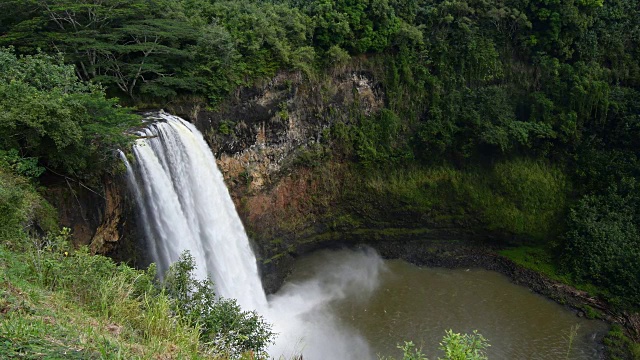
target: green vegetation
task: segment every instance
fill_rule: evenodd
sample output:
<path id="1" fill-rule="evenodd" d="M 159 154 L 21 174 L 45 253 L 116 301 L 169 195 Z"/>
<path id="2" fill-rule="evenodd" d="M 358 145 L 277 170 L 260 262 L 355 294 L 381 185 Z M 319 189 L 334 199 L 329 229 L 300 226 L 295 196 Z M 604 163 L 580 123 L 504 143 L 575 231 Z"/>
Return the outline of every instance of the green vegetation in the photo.
<path id="1" fill-rule="evenodd" d="M 487 340 L 480 334 L 475 331 L 471 334 L 465 334 L 455 333 L 451 330 L 447 330 L 440 345 L 440 350 L 444 351 L 444 358 L 439 358 L 439 360 L 487 360 L 488 358 L 485 353 L 486 348 L 490 346 Z M 404 345 L 397 345 L 403 352 L 402 360 L 428 360 L 426 356 L 422 353 L 421 349 L 416 347 L 412 342 L 405 342 Z M 390 357 L 388 358 L 381 358 L 381 360 L 394 360 Z"/>
<path id="2" fill-rule="evenodd" d="M 607 347 L 608 355 L 611 360 L 636 360 L 640 359 L 640 344 L 634 342 L 626 336 L 623 329 L 618 325 L 614 325 L 606 336 L 604 342 Z"/>
<path id="3" fill-rule="evenodd" d="M 349 188 L 348 198 L 365 210 L 382 201 L 411 214 L 422 214 L 431 220 L 480 227 L 504 243 L 529 246 L 508 255 L 520 262 L 572 284 L 586 284 L 621 310 L 637 311 L 640 303 L 640 160 L 640 4 L 639 0 L 497 1 L 374 0 L 352 1 L 322 0 L 177 0 L 41 0 L 11 0 L 0 3 L 0 89 L 0 241 L 7 247 L 35 235 L 42 236 L 55 227 L 51 207 L 37 200 L 38 177 L 47 172 L 90 183 L 115 172 L 113 147 L 124 147 L 130 139 L 123 132 L 139 121 L 125 105 L 146 106 L 195 101 L 214 108 L 242 87 L 266 83 L 279 73 L 294 73 L 311 85 L 294 91 L 319 89 L 319 102 L 325 101 L 322 81 L 330 76 L 363 76 L 372 81 L 382 95 L 381 108 L 364 112 L 354 88 L 355 104 L 345 104 L 343 115 L 331 103 L 320 104 L 312 115 L 329 125 L 320 144 L 299 153 L 299 161 L 320 174 L 326 161 L 342 162 L 367 183 L 362 189 Z M 340 213 L 336 228 L 360 225 L 360 217 Z M 232 118 L 214 131 L 235 137 Z M 285 102 L 277 113 L 283 121 L 291 115 Z M 318 204 L 331 208 L 330 200 L 317 199 Z"/>
<path id="4" fill-rule="evenodd" d="M 35 232 L 41 229 L 45 231 L 51 231 L 55 229 L 57 222 L 56 215 L 51 205 L 43 201 L 40 196 L 36 193 L 33 185 L 25 178 L 16 174 L 12 171 L 8 170 L 9 164 L 0 159 L 0 243 L 5 244 L 10 244 L 19 241 L 23 241 L 27 232 Z M 13 167 L 21 167 L 20 163 L 12 163 Z"/>
<path id="5" fill-rule="evenodd" d="M 193 258 L 189 253 L 185 251 L 178 261 L 171 265 L 165 277 L 163 289 L 167 296 L 174 302 L 172 306 L 175 313 L 180 314 L 187 324 L 199 330 L 201 340 L 210 348 L 209 352 L 216 354 L 223 354 L 228 358 L 237 358 L 249 353 L 260 358 L 267 356 L 266 347 L 272 340 L 275 334 L 270 331 L 271 327 L 254 311 L 243 311 L 234 299 L 216 298 L 213 284 L 209 279 L 200 281 L 194 278 L 194 272 L 196 265 Z"/>
<path id="6" fill-rule="evenodd" d="M 539 243 L 554 235 L 555 226 L 560 220 L 564 210 L 565 198 L 568 192 L 565 176 L 559 169 L 534 161 L 521 159 L 516 161 L 502 162 L 495 165 L 491 171 L 480 169 L 459 170 L 449 166 L 443 167 L 415 168 L 408 170 L 391 170 L 385 175 L 377 175 L 368 179 L 366 185 L 373 193 L 402 204 L 402 209 L 428 213 L 433 207 L 442 208 L 439 213 L 463 220 L 478 216 L 485 228 L 513 235 Z"/>
<path id="7" fill-rule="evenodd" d="M 631 304 L 640 304 L 640 236 L 638 225 L 640 225 L 640 200 L 635 182 L 623 197 L 617 189 L 611 189 L 607 195 L 593 196 L 584 196 L 571 211 L 568 220 L 569 230 L 566 235 L 565 267 L 579 280 L 590 280 L 595 284 L 606 288 L 610 291 Z"/>
<path id="8" fill-rule="evenodd" d="M 233 299 L 216 299 L 210 281 L 198 281 L 193 278 L 194 261 L 186 254 L 171 267 L 164 283 L 158 283 L 153 265 L 146 271 L 132 269 L 125 265 L 116 265 L 111 259 L 97 255 L 90 255 L 85 247 L 75 250 L 70 246 L 67 229 L 58 234 L 37 238 L 24 235 L 21 241 L 0 244 L 0 353 L 11 358 L 140 359 L 164 357 L 197 359 L 234 358 L 251 358 L 255 355 L 261 355 L 273 336 L 269 326 L 255 312 L 242 312 Z"/>
<path id="9" fill-rule="evenodd" d="M 73 66 L 62 64 L 62 58 L 43 54 L 16 56 L 12 49 L 0 49 L 0 151 L 5 162 L 10 162 L 14 170 L 25 175 L 38 176 L 44 167 L 68 174 L 73 177 L 84 179 L 97 175 L 115 166 L 112 154 L 113 147 L 124 146 L 128 140 L 123 131 L 139 123 L 139 118 L 133 115 L 128 109 L 117 106 L 117 99 L 107 99 L 101 87 L 83 82 L 76 77 Z"/>
<path id="10" fill-rule="evenodd" d="M 571 283 L 571 279 L 567 276 L 561 273 L 557 266 L 553 256 L 551 250 L 538 247 L 521 246 L 519 247 L 505 249 L 500 251 L 500 255 L 505 256 L 519 265 L 536 271 L 543 274 L 551 279 L 566 283 Z M 575 286 L 577 284 L 571 284 Z"/>

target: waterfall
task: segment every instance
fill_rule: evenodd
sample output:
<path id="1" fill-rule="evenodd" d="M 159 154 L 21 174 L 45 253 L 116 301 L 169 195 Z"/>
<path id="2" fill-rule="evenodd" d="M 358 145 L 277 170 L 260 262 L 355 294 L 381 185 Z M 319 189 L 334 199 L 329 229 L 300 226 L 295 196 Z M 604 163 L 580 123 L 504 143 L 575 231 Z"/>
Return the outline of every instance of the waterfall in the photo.
<path id="1" fill-rule="evenodd" d="M 372 251 L 352 254 L 349 258 L 333 263 L 316 278 L 301 284 L 286 284 L 282 291 L 267 300 L 258 274 L 256 260 L 243 227 L 211 151 L 198 130 L 191 124 L 177 117 L 162 112 L 148 115 L 149 125 L 137 134 L 144 138 L 137 140 L 133 148 L 136 161 L 134 167 L 121 151 L 120 156 L 127 169 L 128 182 L 137 203 L 140 222 L 145 234 L 146 250 L 162 274 L 186 249 L 193 255 L 197 268 L 197 277 L 203 279 L 210 276 L 214 282 L 217 294 L 227 298 L 235 298 L 244 310 L 256 310 L 272 324 L 278 336 L 269 351 L 272 356 L 290 358 L 303 353 L 305 360 L 332 359 L 375 358 L 364 339 L 339 321 L 328 306 L 332 301 L 344 298 L 350 294 L 369 296 L 378 285 L 378 273 L 384 268 L 381 258 Z"/>
<path id="2" fill-rule="evenodd" d="M 235 298 L 243 309 L 256 310 L 266 309 L 266 299 L 258 273 L 256 260 L 243 227 L 211 151 L 201 134 L 193 125 L 178 117 L 161 112 L 147 117 L 154 122 L 138 134 L 146 138 L 137 140 L 133 148 L 136 163 L 134 168 L 121 154 L 127 168 L 128 180 L 138 204 L 140 220 L 145 233 L 146 249 L 162 274 L 177 259 L 184 250 L 188 250 L 195 259 L 197 267 L 196 275 L 200 280 L 210 276 L 214 282 L 218 295 L 229 298 Z"/>

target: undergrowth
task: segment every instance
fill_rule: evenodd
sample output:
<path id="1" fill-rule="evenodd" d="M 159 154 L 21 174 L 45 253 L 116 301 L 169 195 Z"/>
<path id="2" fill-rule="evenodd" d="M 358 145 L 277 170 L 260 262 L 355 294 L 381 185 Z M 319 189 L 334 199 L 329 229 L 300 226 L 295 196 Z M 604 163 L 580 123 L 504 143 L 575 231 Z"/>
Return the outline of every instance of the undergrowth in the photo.
<path id="1" fill-rule="evenodd" d="M 486 229 L 503 232 L 519 238 L 539 242 L 554 235 L 557 231 L 557 225 L 565 210 L 565 200 L 568 190 L 568 184 L 562 171 L 555 167 L 536 161 L 525 159 L 500 162 L 488 168 L 475 168 L 461 170 L 448 166 L 425 168 L 395 169 L 369 176 L 366 182 L 368 189 L 384 198 L 396 200 L 409 210 L 429 213 L 435 211 L 441 216 L 449 216 L 463 220 L 476 217 Z"/>
<path id="2" fill-rule="evenodd" d="M 147 359 L 151 358 L 176 359 L 241 358 L 262 355 L 272 336 L 269 326 L 254 312 L 243 312 L 232 299 L 216 299 L 211 287 L 197 290 L 209 297 L 208 307 L 215 310 L 209 318 L 193 320 L 186 315 L 186 303 L 175 294 L 166 293 L 168 284 L 156 281 L 154 266 L 145 271 L 133 269 L 125 265 L 117 265 L 106 257 L 89 254 L 85 247 L 77 251 L 63 245 L 67 235 L 63 233 L 25 252 L 18 253 L 2 245 L 0 251 L 0 354 L 8 358 Z M 205 323 L 217 325 L 227 319 L 235 321 L 224 328 L 204 328 Z M 230 333 L 257 340 L 249 344 L 238 341 Z M 187 267 L 184 278 L 194 281 L 192 273 L 193 267 Z M 254 337 L 254 333 L 259 333 L 261 337 Z M 176 264 L 185 263 L 184 258 Z M 223 319 L 216 323 L 212 319 Z"/>
<path id="3" fill-rule="evenodd" d="M 164 281 L 159 281 L 153 265 L 146 270 L 137 270 L 103 256 L 90 254 L 86 246 L 76 249 L 72 246 L 69 229 L 43 234 L 46 229 L 55 228 L 55 217 L 50 213 L 52 208 L 37 192 L 28 179 L 5 170 L 0 166 L 0 205 L 5 210 L 0 215 L 0 346 L 0 357 L 10 359 L 234 359 L 264 358 L 266 347 L 273 339 L 270 325 L 254 312 L 242 310 L 233 299 L 223 299 L 216 297 L 210 280 L 197 280 L 194 276 L 195 263 L 186 252 L 170 269 Z M 193 308 L 198 309 L 198 316 L 193 316 Z M 206 299 L 206 304 L 197 301 Z"/>
<path id="4" fill-rule="evenodd" d="M 625 335 L 621 326 L 617 325 L 613 325 L 609 332 L 605 337 L 604 342 L 607 347 L 607 354 L 609 359 L 614 360 L 640 360 L 640 344 L 634 342 Z"/>

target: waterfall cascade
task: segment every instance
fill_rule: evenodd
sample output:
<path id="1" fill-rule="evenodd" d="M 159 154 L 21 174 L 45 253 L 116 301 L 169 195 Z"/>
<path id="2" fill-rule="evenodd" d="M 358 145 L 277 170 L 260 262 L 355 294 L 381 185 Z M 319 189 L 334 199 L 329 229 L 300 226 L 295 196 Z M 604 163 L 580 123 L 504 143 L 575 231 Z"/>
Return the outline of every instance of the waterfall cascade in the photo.
<path id="1" fill-rule="evenodd" d="M 211 151 L 201 134 L 193 125 L 178 117 L 161 112 L 150 115 L 148 119 L 154 121 L 140 134 L 146 137 L 138 140 L 133 148 L 137 166 L 133 167 L 123 158 L 127 166 L 130 185 L 137 199 L 141 221 L 145 234 L 147 251 L 161 273 L 187 249 L 194 257 L 197 265 L 197 276 L 201 279 L 211 276 L 218 294 L 224 297 L 237 299 L 242 308 L 260 310 L 266 308 L 266 299 L 258 273 L 256 262 L 247 237 Z"/>
<path id="2" fill-rule="evenodd" d="M 132 148 L 137 163 L 132 167 L 124 154 L 120 154 L 127 168 L 129 184 L 137 199 L 140 222 L 144 229 L 148 254 L 162 273 L 186 249 L 192 254 L 197 266 L 197 276 L 202 279 L 211 276 L 218 295 L 236 299 L 244 310 L 255 310 L 273 325 L 278 337 L 269 351 L 272 356 L 290 358 L 303 354 L 305 359 L 366 359 L 375 358 L 370 352 L 368 344 L 360 335 L 344 327 L 334 316 L 327 305 L 350 294 L 370 294 L 377 286 L 379 272 L 383 267 L 381 258 L 372 251 L 353 254 L 349 259 L 333 264 L 317 278 L 300 284 L 289 284 L 267 301 L 257 270 L 256 260 L 243 227 L 211 151 L 198 130 L 191 124 L 175 116 L 161 112 L 148 115 L 150 125 L 138 134 L 142 136 Z"/>

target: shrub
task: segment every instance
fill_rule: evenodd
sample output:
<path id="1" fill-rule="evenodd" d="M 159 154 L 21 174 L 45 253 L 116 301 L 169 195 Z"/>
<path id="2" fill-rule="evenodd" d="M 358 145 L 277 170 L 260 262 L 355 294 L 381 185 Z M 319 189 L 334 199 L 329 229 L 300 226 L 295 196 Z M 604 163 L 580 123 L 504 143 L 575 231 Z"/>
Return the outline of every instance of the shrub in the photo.
<path id="1" fill-rule="evenodd" d="M 45 232 L 56 228 L 56 215 L 52 206 L 38 194 L 28 178 L 16 174 L 11 168 L 15 163 L 13 165 L 3 161 L 2 154 L 0 154 L 0 242 L 17 246 L 22 246 L 27 240 L 27 235 L 31 232 Z"/>
<path id="2" fill-rule="evenodd" d="M 445 357 L 438 360 L 487 360 L 488 358 L 485 353 L 486 348 L 490 346 L 485 338 L 475 330 L 472 334 L 465 334 L 455 333 L 451 330 L 447 330 L 440 345 L 440 350 L 444 351 Z M 396 346 L 403 351 L 403 355 L 402 360 L 429 360 L 422 352 L 422 349 L 416 347 L 413 342 L 406 342 L 402 345 Z M 386 358 L 382 357 L 379 360 L 394 360 L 393 356 Z"/>
<path id="3" fill-rule="evenodd" d="M 612 187 L 605 195 L 585 195 L 571 210 L 568 219 L 568 230 L 564 237 L 565 241 L 563 256 L 564 269 L 572 273 L 577 281 L 589 281 L 608 290 L 615 300 L 619 300 L 625 305 L 633 305 L 637 307 L 640 302 L 640 235 L 638 227 L 638 203 L 637 190 L 631 191 L 626 195 L 621 193 L 618 189 Z"/>
<path id="4" fill-rule="evenodd" d="M 605 345 L 608 358 L 612 360 L 640 360 L 640 344 L 633 342 L 630 338 L 626 336 L 623 329 L 620 325 L 614 324 L 609 331 L 603 340 Z"/>
<path id="5" fill-rule="evenodd" d="M 266 356 L 266 348 L 272 342 L 274 334 L 271 330 L 271 326 L 265 322 L 263 318 L 254 311 L 243 311 L 234 299 L 216 298 L 211 279 L 197 280 L 194 275 L 196 265 L 194 259 L 188 252 L 184 252 L 178 261 L 171 265 L 166 275 L 163 286 L 169 298 L 173 300 L 173 308 L 175 312 L 185 318 L 190 325 L 199 327 L 201 340 L 208 344 L 217 353 L 221 353 L 230 358 L 237 358 L 246 353 L 252 353 L 258 356 Z"/>
<path id="6" fill-rule="evenodd" d="M 449 329 L 440 344 L 440 349 L 444 351 L 446 360 L 486 360 L 488 359 L 485 353 L 485 349 L 490 346 L 485 338 L 475 330 L 472 334 L 464 334 L 454 333 Z"/>

